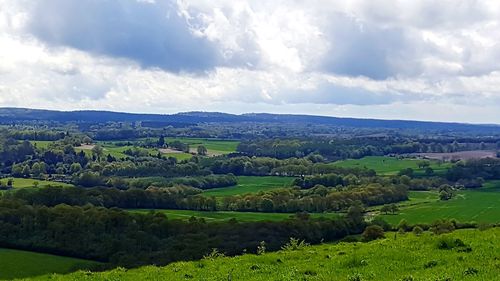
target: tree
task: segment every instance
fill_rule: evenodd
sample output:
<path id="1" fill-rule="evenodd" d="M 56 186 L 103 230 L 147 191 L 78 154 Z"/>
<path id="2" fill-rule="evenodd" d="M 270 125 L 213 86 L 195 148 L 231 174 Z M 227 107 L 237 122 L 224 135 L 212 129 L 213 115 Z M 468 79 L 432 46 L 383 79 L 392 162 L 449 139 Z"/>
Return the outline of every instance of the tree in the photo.
<path id="1" fill-rule="evenodd" d="M 37 162 L 33 164 L 32 167 L 31 171 L 34 177 L 38 177 L 45 173 L 46 172 L 45 163 L 41 162 Z"/>
<path id="2" fill-rule="evenodd" d="M 99 145 L 95 145 L 92 149 L 92 151 L 91 149 L 93 155 L 98 159 L 100 159 L 100 158 L 103 154 L 103 148 Z"/>
<path id="3" fill-rule="evenodd" d="M 434 171 L 431 167 L 427 167 L 425 170 L 425 175 L 430 176 L 434 175 Z"/>
<path id="4" fill-rule="evenodd" d="M 411 168 L 407 168 L 402 170 L 399 172 L 400 177 L 401 176 L 405 175 L 411 178 L 414 174 L 414 170 Z"/>
<path id="5" fill-rule="evenodd" d="M 15 164 L 12 166 L 12 170 L 11 172 L 13 176 L 18 177 L 22 176 L 23 174 L 23 166 L 20 164 Z"/>
<path id="6" fill-rule="evenodd" d="M 88 145 L 92 144 L 93 140 L 88 136 L 85 136 L 82 141 L 83 141 L 84 144 Z"/>
<path id="7" fill-rule="evenodd" d="M 203 156 L 207 155 L 207 148 L 205 146 L 201 145 L 197 147 L 197 151 L 198 155 L 202 155 Z"/>
<path id="8" fill-rule="evenodd" d="M 162 134 L 159 138 L 157 143 L 158 147 L 164 147 L 165 145 L 165 139 L 163 135 Z"/>
<path id="9" fill-rule="evenodd" d="M 80 163 L 73 163 L 72 165 L 71 163 L 70 170 L 72 174 L 76 174 L 80 172 L 82 169 L 82 167 Z"/>
<path id="10" fill-rule="evenodd" d="M 382 207 L 380 211 L 387 215 L 390 211 L 391 213 L 391 209 L 390 205 L 386 205 L 382 206 Z"/>
<path id="11" fill-rule="evenodd" d="M 390 210 L 392 213 L 393 214 L 397 214 L 395 213 L 399 211 L 399 207 L 395 204 L 390 204 L 389 206 Z"/>
<path id="12" fill-rule="evenodd" d="M 29 176 L 31 172 L 30 167 L 28 165 L 24 165 L 22 172 L 22 176 L 26 177 L 30 177 Z"/>
<path id="13" fill-rule="evenodd" d="M 384 231 L 382 227 L 377 225 L 369 225 L 371 226 L 367 226 L 362 234 L 363 240 L 366 241 L 370 241 L 383 238 L 385 237 Z"/>

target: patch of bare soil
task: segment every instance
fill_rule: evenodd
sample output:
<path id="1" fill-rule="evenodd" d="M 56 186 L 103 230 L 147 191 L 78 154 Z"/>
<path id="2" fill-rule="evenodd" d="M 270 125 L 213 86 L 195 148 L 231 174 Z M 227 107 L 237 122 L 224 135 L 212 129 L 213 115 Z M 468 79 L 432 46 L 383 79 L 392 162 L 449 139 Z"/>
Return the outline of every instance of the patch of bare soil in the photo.
<path id="1" fill-rule="evenodd" d="M 172 149 L 168 148 L 161 148 L 163 149 L 159 149 L 159 152 L 163 154 L 166 154 L 183 153 L 182 151 Z"/>
<path id="2" fill-rule="evenodd" d="M 75 149 L 80 150 L 80 149 L 83 150 L 91 150 L 96 146 L 92 144 L 83 144 L 77 147 L 75 147 Z"/>
<path id="3" fill-rule="evenodd" d="M 461 160 L 481 159 L 484 158 L 497 158 L 497 154 L 496 151 L 478 150 L 476 151 L 465 151 L 449 153 L 419 153 L 411 154 L 420 157 L 444 161 Z"/>

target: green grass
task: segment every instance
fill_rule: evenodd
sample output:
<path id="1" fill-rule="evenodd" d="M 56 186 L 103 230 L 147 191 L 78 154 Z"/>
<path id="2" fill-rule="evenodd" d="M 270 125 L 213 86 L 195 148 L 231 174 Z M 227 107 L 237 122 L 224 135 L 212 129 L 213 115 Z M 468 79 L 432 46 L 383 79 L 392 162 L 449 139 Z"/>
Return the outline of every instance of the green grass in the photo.
<path id="1" fill-rule="evenodd" d="M 477 190 L 464 190 L 458 191 L 454 198 L 448 201 L 439 201 L 437 192 L 411 192 L 409 201 L 403 203 L 399 214 L 395 215 L 381 215 L 385 220 L 393 224 L 397 224 L 401 219 L 405 219 L 410 223 L 430 223 L 438 219 L 449 219 L 453 218 L 463 222 L 468 222 L 472 221 L 490 223 L 495 223 L 500 222 L 500 181 L 487 182 L 484 187 Z"/>
<path id="2" fill-rule="evenodd" d="M 184 152 L 180 153 L 166 153 L 162 155 L 165 155 L 167 157 L 173 157 L 177 159 L 179 161 L 191 159 L 193 155 L 189 153 L 185 153 Z"/>
<path id="3" fill-rule="evenodd" d="M 176 219 L 187 220 L 192 217 L 203 218 L 208 222 L 223 221 L 229 220 L 233 218 L 243 222 L 258 221 L 281 221 L 289 218 L 295 214 L 288 213 L 273 213 L 251 212 L 242 212 L 220 211 L 210 212 L 212 211 L 203 211 L 181 210 L 155 210 L 156 212 L 160 212 L 166 215 L 170 219 Z M 333 213 L 327 213 L 321 214 L 309 214 L 315 218 L 321 217 L 330 218 L 335 218 L 339 217 L 339 214 Z M 129 210 L 130 212 L 145 213 L 150 212 L 153 210 L 137 209 Z"/>
<path id="4" fill-rule="evenodd" d="M 291 185 L 293 178 L 287 177 L 263 176 L 264 177 L 252 176 L 238 176 L 238 185 L 230 187 L 218 188 L 210 189 L 203 192 L 203 195 L 208 196 L 222 197 L 242 194 L 253 193 L 257 193 L 261 191 L 267 191 L 278 188 L 287 187 Z"/>
<path id="5" fill-rule="evenodd" d="M 340 167 L 353 168 L 366 168 L 375 170 L 376 173 L 380 175 L 396 175 L 400 171 L 407 168 L 412 168 L 415 172 L 415 174 L 419 175 L 424 175 L 424 169 L 418 169 L 418 163 L 423 160 L 416 159 L 412 159 L 408 158 L 400 159 L 394 157 L 380 156 L 369 156 L 359 159 L 351 159 L 339 161 L 332 164 Z M 434 169 L 435 174 L 443 174 L 451 165 L 450 163 L 446 163 L 440 164 L 436 161 L 431 161 L 431 168 Z"/>
<path id="6" fill-rule="evenodd" d="M 39 149 L 47 149 L 50 144 L 54 143 L 54 141 L 30 141 L 30 143 L 37 147 Z"/>
<path id="7" fill-rule="evenodd" d="M 165 138 L 166 142 L 172 142 L 177 140 L 183 143 L 189 144 L 192 150 L 196 151 L 197 147 L 201 145 L 205 146 L 207 149 L 209 154 L 226 154 L 230 153 L 235 152 L 238 145 L 240 141 L 230 140 L 211 139 L 197 138 Z"/>
<path id="8" fill-rule="evenodd" d="M 80 272 L 69 275 L 45 276 L 38 280 L 181 280 L 242 280 L 257 281 L 280 280 L 337 280 L 341 281 L 368 280 L 372 281 L 403 280 L 497 280 L 500 273 L 500 243 L 496 243 L 500 237 L 500 229 L 496 228 L 485 231 L 473 230 L 460 230 L 453 233 L 439 236 L 426 233 L 418 237 L 410 233 L 402 235 L 398 234 L 396 240 L 393 233 L 386 234 L 388 238 L 367 243 L 341 243 L 304 247 L 294 251 L 283 251 L 256 256 L 250 254 L 231 258 L 227 257 L 206 258 L 200 261 L 188 262 L 177 262 L 164 267 L 149 266 L 131 270 L 119 269 L 101 273 Z M 438 243 L 444 239 L 460 239 L 473 250 L 463 253 L 457 249 L 445 250 L 437 248 Z"/>
<path id="9" fill-rule="evenodd" d="M 61 186 L 66 187 L 73 186 L 73 185 L 65 183 L 50 181 L 46 181 L 33 179 L 25 178 L 10 178 L 13 179 L 13 187 L 16 188 L 29 188 L 34 187 L 34 182 L 38 182 L 38 187 L 45 187 L 50 185 L 55 186 Z M 6 184 L 9 178 L 5 178 L 7 179 L 1 179 L 2 183 Z"/>
<path id="10" fill-rule="evenodd" d="M 0 248 L 0 279 L 5 280 L 5 279 L 24 278 L 31 277 L 53 273 L 59 273 L 63 274 L 73 272 L 82 269 L 90 269 L 100 263 L 79 259 L 31 252 L 7 249 Z"/>

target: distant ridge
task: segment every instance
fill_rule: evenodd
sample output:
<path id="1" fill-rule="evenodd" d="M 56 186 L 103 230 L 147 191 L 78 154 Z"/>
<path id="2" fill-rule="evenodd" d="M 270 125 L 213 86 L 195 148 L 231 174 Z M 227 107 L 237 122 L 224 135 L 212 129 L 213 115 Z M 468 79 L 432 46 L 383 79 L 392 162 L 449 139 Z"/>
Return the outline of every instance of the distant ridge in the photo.
<path id="1" fill-rule="evenodd" d="M 489 131 L 493 133 L 500 133 L 500 125 L 490 124 L 475 124 L 444 122 L 439 122 L 404 120 L 394 120 L 347 118 L 322 116 L 283 114 L 255 113 L 250 113 L 238 115 L 218 112 L 185 112 L 174 114 L 146 114 L 88 110 L 80 111 L 64 111 L 46 110 L 22 108 L 0 108 L 0 123 L 6 124 L 24 121 L 34 121 L 81 122 L 101 123 L 108 122 L 145 122 L 152 123 L 157 122 L 161 123 L 192 124 L 217 122 L 224 123 L 231 123 L 250 122 L 261 123 L 312 124 L 360 128 L 416 129 L 437 130 L 454 130 L 467 131 L 472 130 Z"/>

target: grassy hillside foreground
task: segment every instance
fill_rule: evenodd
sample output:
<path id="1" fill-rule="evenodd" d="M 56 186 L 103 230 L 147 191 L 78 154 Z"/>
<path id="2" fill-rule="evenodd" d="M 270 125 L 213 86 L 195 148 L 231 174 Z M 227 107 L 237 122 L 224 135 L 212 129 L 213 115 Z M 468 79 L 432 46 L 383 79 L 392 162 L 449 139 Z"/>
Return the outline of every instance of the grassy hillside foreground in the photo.
<path id="1" fill-rule="evenodd" d="M 72 272 L 79 269 L 88 268 L 92 268 L 98 265 L 99 263 L 92 261 L 59 256 L 25 251 L 6 249 L 0 248 L 0 280 L 8 280 L 16 278 L 23 278 L 51 273 L 60 273 L 62 274 Z"/>
<path id="2" fill-rule="evenodd" d="M 484 231 L 474 230 L 460 230 L 453 233 L 438 236 L 428 233 L 417 236 L 411 233 L 396 235 L 390 232 L 385 239 L 367 243 L 350 243 L 330 244 L 306 247 L 298 250 L 291 250 L 261 255 L 247 255 L 231 258 L 219 257 L 206 259 L 196 262 L 178 262 L 165 267 L 147 267 L 131 270 L 119 269 L 102 273 L 79 272 L 68 275 L 56 275 L 40 277 L 36 280 L 263 280 L 398 280 L 498 280 L 500 270 L 500 227 Z"/>

